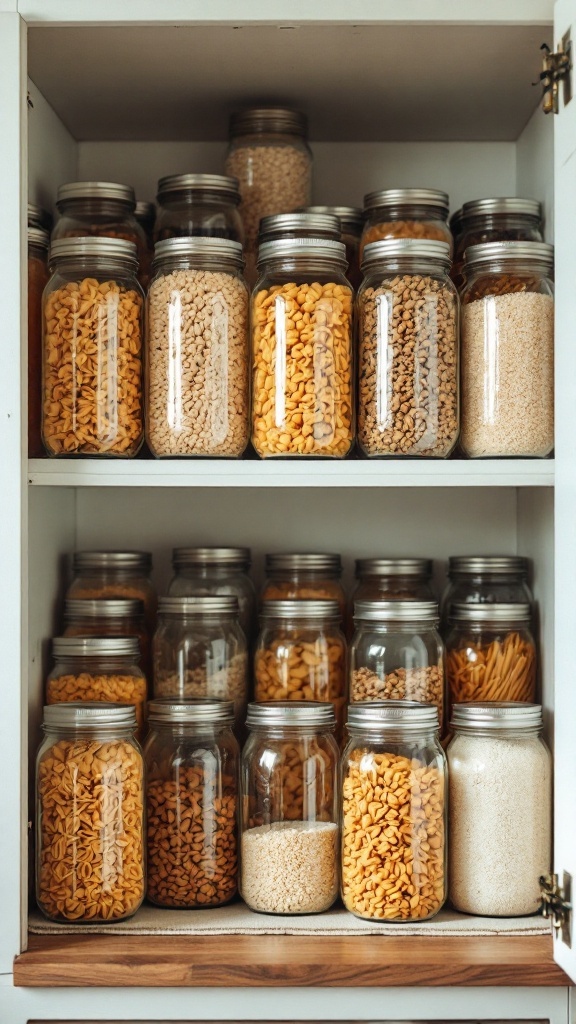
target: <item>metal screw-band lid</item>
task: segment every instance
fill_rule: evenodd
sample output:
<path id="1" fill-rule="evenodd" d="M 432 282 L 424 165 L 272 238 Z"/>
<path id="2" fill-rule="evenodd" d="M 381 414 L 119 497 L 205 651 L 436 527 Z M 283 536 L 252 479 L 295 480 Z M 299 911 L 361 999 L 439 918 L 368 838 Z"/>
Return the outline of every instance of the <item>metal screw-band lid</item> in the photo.
<path id="1" fill-rule="evenodd" d="M 116 727 L 123 730 L 127 728 L 134 730 L 137 723 L 135 706 L 111 703 L 87 702 L 64 702 L 45 706 L 43 710 L 43 723 L 45 728 L 52 729 L 81 729 L 95 732 L 104 727 Z"/>
<path id="2" fill-rule="evenodd" d="M 281 619 L 285 620 L 296 619 L 333 619 L 340 620 L 341 614 L 339 603 L 335 600 L 328 599 L 298 600 L 271 600 L 263 600 L 261 614 L 262 619 Z"/>
<path id="3" fill-rule="evenodd" d="M 179 193 L 185 193 L 187 199 L 192 200 L 196 194 L 201 194 L 203 198 L 210 197 L 217 201 L 225 200 L 235 205 L 240 203 L 239 181 L 235 177 L 213 174 L 186 174 L 172 175 L 161 178 L 158 183 L 157 201 L 161 204 L 165 199 L 170 198 Z"/>
<path id="4" fill-rule="evenodd" d="M 364 221 L 364 213 L 361 208 L 346 206 L 318 206 L 305 207 L 297 212 L 328 215 L 337 217 L 340 223 L 342 233 L 346 233 L 360 236 L 362 232 Z"/>
<path id="5" fill-rule="evenodd" d="M 144 574 L 149 572 L 152 567 L 152 556 L 149 552 L 137 551 L 96 551 L 83 551 L 75 552 L 73 556 L 73 568 L 75 572 L 81 572 L 89 570 L 122 569 L 139 570 Z"/>
<path id="6" fill-rule="evenodd" d="M 140 645 L 137 637 L 57 637 L 52 639 L 52 649 L 53 657 L 57 660 L 64 660 L 69 657 L 120 657 L 124 658 L 131 657 L 138 661 L 140 654 Z"/>
<path id="7" fill-rule="evenodd" d="M 488 266 L 493 263 L 520 261 L 525 261 L 544 266 L 547 270 L 552 271 L 554 266 L 554 247 L 550 244 L 542 242 L 518 241 L 502 241 L 469 246 L 465 251 L 465 264 L 467 271 L 474 267 Z"/>
<path id="8" fill-rule="evenodd" d="M 64 618 L 68 620 L 83 618 L 129 618 L 144 615 L 144 602 L 139 599 L 132 599 L 101 598 L 97 599 L 65 599 Z"/>
<path id="9" fill-rule="evenodd" d="M 231 137 L 256 133 L 280 133 L 297 135 L 306 139 L 308 127 L 306 115 L 298 111 L 279 107 L 261 107 L 242 110 L 231 115 L 229 129 Z"/>
<path id="10" fill-rule="evenodd" d="M 251 549 L 246 547 L 181 547 L 173 549 L 172 563 L 175 570 L 202 567 L 218 567 L 229 566 L 247 571 L 251 563 Z"/>
<path id="11" fill-rule="evenodd" d="M 531 623 L 531 609 L 529 603 L 483 603 L 470 602 L 452 604 L 449 610 L 449 619 L 458 622 L 485 624 L 516 624 Z"/>
<path id="12" fill-rule="evenodd" d="M 321 259 L 343 269 L 347 268 L 346 249 L 342 242 L 333 239 L 323 238 L 280 238 L 261 244 L 258 250 L 257 265 L 259 269 L 272 259 L 292 259 L 296 258 Z"/>
<path id="13" fill-rule="evenodd" d="M 76 237 L 64 238 L 53 241 L 50 246 L 49 259 L 49 266 L 57 265 L 60 260 L 72 257 L 86 257 L 90 259 L 102 259 L 124 266 L 128 269 L 136 269 L 138 265 L 137 250 L 136 245 L 128 240 L 105 237 L 85 236 L 87 237 Z"/>
<path id="14" fill-rule="evenodd" d="M 340 220 L 334 215 L 305 212 L 276 214 L 264 217 L 260 220 L 259 233 L 259 242 L 260 246 L 267 242 L 281 238 L 300 236 L 332 239 L 340 242 L 342 230 Z"/>
<path id="15" fill-rule="evenodd" d="M 29 226 L 27 232 L 28 245 L 37 247 L 47 252 L 50 245 L 50 238 L 48 230 L 38 227 L 33 227 Z"/>
<path id="16" fill-rule="evenodd" d="M 349 705 L 347 713 L 347 725 L 352 730 L 379 730 L 392 731 L 400 729 L 407 729 L 416 731 L 433 729 L 437 730 L 439 726 L 438 708 L 434 705 L 424 704 L 415 702 L 399 700 L 372 701 L 353 703 Z"/>
<path id="17" fill-rule="evenodd" d="M 513 555 L 515 556 L 453 556 L 449 558 L 448 573 L 449 577 L 460 576 L 494 574 L 527 577 L 529 564 L 527 557 Z"/>
<path id="18" fill-rule="evenodd" d="M 340 575 L 342 571 L 341 555 L 333 553 L 273 553 L 266 555 L 265 560 L 266 573 L 285 572 L 304 572 L 325 573 L 329 575 Z"/>
<path id="19" fill-rule="evenodd" d="M 58 189 L 56 204 L 58 208 L 67 201 L 79 199 L 100 200 L 115 200 L 127 205 L 133 212 L 136 205 L 135 193 L 133 187 L 125 184 L 99 181 L 83 181 L 61 184 Z"/>
<path id="20" fill-rule="evenodd" d="M 479 702 L 453 704 L 450 727 L 458 732 L 475 733 L 481 733 L 485 732 L 496 733 L 511 730 L 539 731 L 542 727 L 542 705 L 516 702 Z"/>
<path id="21" fill-rule="evenodd" d="M 158 605 L 158 614 L 182 618 L 193 617 L 199 617 L 207 615 L 237 616 L 239 612 L 239 604 L 237 596 L 220 596 L 172 597 L 160 597 Z"/>
<path id="22" fill-rule="evenodd" d="M 362 578 L 369 576 L 381 576 L 388 577 L 403 576 L 420 577 L 427 580 L 431 578 L 433 569 L 432 560 L 425 558 L 371 558 L 357 559 L 355 563 L 355 577 Z"/>
<path id="23" fill-rule="evenodd" d="M 161 240 L 156 243 L 154 250 L 154 267 L 178 258 L 195 257 L 212 259 L 241 268 L 244 264 L 242 244 L 236 241 L 214 237 L 198 237 L 173 237 Z"/>
<path id="24" fill-rule="evenodd" d="M 27 223 L 29 228 L 38 228 L 50 232 L 53 225 L 53 218 L 50 212 L 39 205 L 34 203 L 28 203 L 27 210 Z"/>
<path id="25" fill-rule="evenodd" d="M 427 261 L 433 261 L 445 268 L 449 267 L 451 263 L 449 243 L 440 241 L 424 239 L 395 238 L 375 241 L 368 244 L 364 247 L 361 264 L 363 270 L 375 265 L 402 258 L 421 259 Z"/>
<path id="26" fill-rule="evenodd" d="M 418 623 L 434 625 L 439 622 L 439 612 L 437 603 L 433 601 L 397 601 L 374 600 L 370 601 L 357 601 L 354 605 L 354 620 L 381 623 Z"/>
<path id="27" fill-rule="evenodd" d="M 542 206 L 538 200 L 515 197 L 495 197 L 469 201 L 464 204 L 460 212 L 462 220 L 483 215 L 514 214 L 533 218 L 538 221 L 542 221 Z"/>
<path id="28" fill-rule="evenodd" d="M 440 211 L 447 217 L 449 209 L 449 197 L 445 192 L 434 189 L 401 188 L 377 190 L 364 195 L 364 212 L 374 209 L 394 207 L 406 204 L 425 206 Z"/>
<path id="29" fill-rule="evenodd" d="M 172 724 L 198 725 L 211 724 L 233 724 L 235 715 L 234 703 L 230 701 L 205 698 L 175 700 L 171 698 L 157 698 L 148 703 L 148 723 L 171 725 Z"/>
<path id="30" fill-rule="evenodd" d="M 288 726 L 313 727 L 329 729 L 336 726 L 336 717 L 334 706 L 330 703 L 310 701 L 270 701 L 272 702 L 254 703 L 248 704 L 246 724 L 250 728 L 261 726 Z"/>

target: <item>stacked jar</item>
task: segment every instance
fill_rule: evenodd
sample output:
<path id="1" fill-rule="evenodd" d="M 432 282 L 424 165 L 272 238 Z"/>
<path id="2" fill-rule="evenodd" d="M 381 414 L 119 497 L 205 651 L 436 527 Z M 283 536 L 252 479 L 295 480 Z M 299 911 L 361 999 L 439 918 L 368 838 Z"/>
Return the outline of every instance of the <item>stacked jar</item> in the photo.
<path id="1" fill-rule="evenodd" d="M 41 426 L 42 416 L 42 354 L 43 342 L 42 319 L 42 295 L 48 280 L 47 260 L 49 244 L 49 235 L 46 229 L 29 225 L 28 230 L 28 454 L 29 458 L 36 458 L 45 454 L 42 442 Z"/>
<path id="2" fill-rule="evenodd" d="M 514 197 L 480 199 L 465 203 L 459 212 L 458 235 L 454 245 L 454 260 L 452 268 L 452 277 L 459 289 L 464 285 L 464 263 L 466 250 L 473 245 L 506 241 L 544 241 L 541 204 L 537 200 Z"/>
<path id="3" fill-rule="evenodd" d="M 265 555 L 265 581 L 261 596 L 261 601 L 288 600 L 334 600 L 338 602 L 341 615 L 341 622 L 345 622 L 346 608 L 346 594 L 342 585 L 342 564 L 340 555 L 332 553 L 276 553 Z"/>
<path id="4" fill-rule="evenodd" d="M 448 222 L 449 199 L 446 193 L 433 189 L 402 188 L 373 191 L 364 197 L 364 212 L 365 222 L 360 243 L 360 257 L 363 258 L 364 247 L 373 242 L 384 239 L 403 239 L 432 240 L 447 243 L 451 257 L 453 241 Z"/>
<path id="5" fill-rule="evenodd" d="M 533 597 L 528 582 L 529 560 L 522 556 L 510 555 L 498 556 L 453 556 L 449 558 L 448 569 L 448 583 L 442 597 L 441 609 L 443 626 L 445 627 L 456 604 L 527 604 L 533 605 Z"/>
<path id="6" fill-rule="evenodd" d="M 135 637 L 138 642 L 140 663 L 147 679 L 151 678 L 150 637 L 146 627 L 143 600 L 130 598 L 116 599 L 103 598 L 94 600 L 86 599 L 80 600 L 66 599 L 64 610 L 64 637 Z"/>
<path id="7" fill-rule="evenodd" d="M 240 547 L 182 547 L 173 549 L 172 564 L 175 574 L 168 587 L 168 597 L 181 597 L 230 596 L 237 598 L 239 609 L 239 623 L 248 641 L 252 641 L 256 630 L 256 595 L 249 573 L 251 562 L 250 548 Z"/>
<path id="8" fill-rule="evenodd" d="M 158 208 L 155 232 L 155 242 L 176 237 L 218 238 L 242 243 L 244 239 L 242 222 L 239 212 L 240 195 L 236 178 L 210 174 L 182 174 L 161 178 L 158 184 Z"/>
<path id="9" fill-rule="evenodd" d="M 362 279 L 359 261 L 359 248 L 364 222 L 364 214 L 361 208 L 345 206 L 309 206 L 303 212 L 307 213 L 333 216 L 337 217 L 340 225 L 340 239 L 346 248 L 346 257 L 348 265 L 346 275 L 355 290 L 360 286 Z"/>
<path id="10" fill-rule="evenodd" d="M 73 579 L 66 594 L 66 598 L 80 600 L 110 598 L 127 598 L 143 600 L 146 626 L 151 635 L 155 627 L 157 601 L 156 592 L 150 577 L 152 569 L 152 557 L 150 553 L 139 551 L 94 551 L 76 551 L 73 556 Z"/>

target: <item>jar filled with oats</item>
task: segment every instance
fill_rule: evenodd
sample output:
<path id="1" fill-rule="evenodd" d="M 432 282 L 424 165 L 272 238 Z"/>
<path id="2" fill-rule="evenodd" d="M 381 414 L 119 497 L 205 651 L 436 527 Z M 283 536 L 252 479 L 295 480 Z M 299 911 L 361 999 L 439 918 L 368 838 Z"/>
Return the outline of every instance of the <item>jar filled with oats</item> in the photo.
<path id="1" fill-rule="evenodd" d="M 249 441 L 249 371 L 248 292 L 242 273 L 243 260 L 241 243 L 219 238 L 177 238 L 166 238 L 156 244 L 152 280 L 148 295 L 148 357 L 147 361 L 146 436 L 152 454 L 158 457 L 191 456 L 241 456 Z"/>
<path id="2" fill-rule="evenodd" d="M 63 637 L 134 637 L 138 640 L 139 650 L 139 661 L 147 678 L 151 678 L 150 640 L 144 617 L 144 604 L 142 600 L 126 598 L 119 599 L 102 598 L 77 600 L 66 599 L 64 609 L 64 626 Z"/>
<path id="3" fill-rule="evenodd" d="M 66 598 L 80 600 L 110 598 L 118 599 L 123 598 L 139 599 L 144 602 L 146 627 L 151 635 L 155 627 L 157 600 L 156 591 L 150 577 L 152 570 L 152 554 L 141 551 L 110 551 L 89 550 L 74 552 L 72 559 L 72 569 L 73 579 L 66 594 Z"/>
<path id="4" fill-rule="evenodd" d="M 148 709 L 149 732 L 144 751 L 147 773 L 147 898 L 155 904 L 162 907 L 201 908 L 220 906 L 230 901 L 237 891 L 239 791 L 239 746 L 233 733 L 234 709 L 232 702 L 207 699 L 173 701 L 169 699 L 151 700 Z"/>
<path id="5" fill-rule="evenodd" d="M 459 289 L 464 285 L 464 262 L 466 249 L 471 246 L 485 243 L 507 241 L 544 241 L 542 205 L 536 200 L 514 197 L 502 197 L 475 200 L 465 203 L 459 212 L 458 237 L 454 239 L 454 261 L 452 266 L 451 275 Z"/>
<path id="6" fill-rule="evenodd" d="M 363 453 L 369 456 L 395 456 L 447 458 L 455 447 L 459 430 L 459 304 L 455 288 L 448 275 L 450 263 L 448 245 L 444 242 L 402 238 L 371 243 L 365 250 L 362 265 L 365 276 L 357 300 L 359 344 L 358 369 L 358 440 Z"/>
<path id="7" fill-rule="evenodd" d="M 42 295 L 48 279 L 47 259 L 49 244 L 49 232 L 41 228 L 28 226 L 28 391 L 28 457 L 33 459 L 45 455 L 41 432 L 42 408 L 42 349 L 43 345 L 42 314 Z"/>
<path id="8" fill-rule="evenodd" d="M 521 604 L 528 603 L 533 607 L 534 599 L 528 583 L 529 559 L 518 555 L 493 555 L 489 556 L 450 556 L 448 564 L 448 583 L 441 600 L 441 615 L 443 626 L 446 626 L 455 605 L 468 603 L 479 604 Z"/>
<path id="9" fill-rule="evenodd" d="M 357 583 L 351 597 L 351 603 L 368 600 L 399 601 L 434 601 L 434 595 L 431 588 L 433 564 L 431 559 L 410 557 L 400 558 L 370 558 L 356 559 L 355 572 Z"/>
<path id="10" fill-rule="evenodd" d="M 345 619 L 347 602 L 346 594 L 341 581 L 342 573 L 342 562 L 340 554 L 330 553 L 274 553 L 265 555 L 265 581 L 261 595 L 261 601 L 284 600 L 334 600 L 338 602 L 342 623 Z"/>
<path id="11" fill-rule="evenodd" d="M 460 441 L 464 453 L 470 457 L 544 457 L 550 454 L 554 443 L 554 321 L 553 246 L 540 242 L 507 241 L 471 246 L 466 250 L 464 269 L 466 283 L 461 293 L 462 309 L 461 357 L 462 363 L 462 429 Z"/>
<path id="12" fill-rule="evenodd" d="M 348 267 L 345 274 L 355 290 L 360 286 L 362 279 L 359 261 L 359 246 L 364 224 L 364 211 L 360 208 L 345 206 L 309 206 L 302 212 L 333 216 L 337 217 L 340 224 L 340 232 L 339 239 L 345 244 Z"/>
<path id="13" fill-rule="evenodd" d="M 364 215 L 365 221 L 360 244 L 360 257 L 362 261 L 365 246 L 380 239 L 402 239 L 433 240 L 446 243 L 449 247 L 449 256 L 452 254 L 453 238 L 448 224 L 449 196 L 444 192 L 434 189 L 401 188 L 380 190 L 369 193 L 364 198 Z"/>
<path id="14" fill-rule="evenodd" d="M 249 548 L 241 547 L 182 547 L 173 549 L 172 564 L 175 574 L 169 585 L 168 596 L 175 597 L 232 596 L 238 598 L 240 626 L 248 641 L 252 640 L 256 631 L 256 598 L 254 586 L 249 574 L 251 563 L 251 552 Z"/>
<path id="15" fill-rule="evenodd" d="M 349 739 L 341 758 L 342 804 L 342 898 L 346 909 L 361 918 L 397 923 L 430 919 L 442 908 L 447 896 L 447 796 L 446 759 L 439 741 L 438 711 L 436 706 L 404 701 L 350 704 L 347 724 Z"/>
<path id="16" fill-rule="evenodd" d="M 310 914 L 325 911 L 334 903 L 338 893 L 338 800 L 337 777 L 338 747 L 333 735 L 336 722 L 334 709 L 331 703 L 285 701 L 248 705 L 247 724 L 250 734 L 243 751 L 241 772 L 242 820 L 240 894 L 253 911 L 276 914 Z"/>
<path id="17" fill-rule="evenodd" d="M 345 276 L 345 246 L 340 242 L 324 239 L 294 238 L 267 242 L 259 248 L 258 267 L 261 273 L 252 295 L 253 390 L 252 395 L 252 442 L 259 457 L 309 456 L 342 458 L 348 453 L 353 443 L 352 318 L 353 291 Z"/>
<path id="18" fill-rule="evenodd" d="M 67 703 L 45 707 L 43 728 L 45 735 L 37 756 L 36 777 L 37 822 L 36 829 L 36 895 L 39 908 L 50 921 L 93 923 L 123 920 L 137 911 L 145 896 L 144 767 L 142 752 L 134 737 L 136 718 L 134 707 L 104 703 Z"/>
<path id="19" fill-rule="evenodd" d="M 52 242 L 49 259 L 50 277 L 43 296 L 43 398 L 42 437 L 47 453 L 52 456 L 82 455 L 134 457 L 143 443 L 143 318 L 144 296 L 135 276 L 137 265 L 135 246 L 130 242 L 115 238 L 74 237 Z"/>
<path id="20" fill-rule="evenodd" d="M 244 231 L 239 211 L 240 195 L 237 178 L 213 174 L 181 174 L 161 178 L 158 184 L 158 210 L 154 234 L 156 242 L 175 237 L 186 237 L 219 238 L 244 243 Z"/>

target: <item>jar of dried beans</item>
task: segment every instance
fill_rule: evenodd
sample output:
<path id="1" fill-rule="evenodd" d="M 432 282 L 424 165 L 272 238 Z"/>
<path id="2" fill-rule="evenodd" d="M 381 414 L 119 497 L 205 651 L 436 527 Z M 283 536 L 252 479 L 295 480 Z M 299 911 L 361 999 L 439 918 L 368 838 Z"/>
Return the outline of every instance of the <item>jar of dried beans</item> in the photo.
<path id="1" fill-rule="evenodd" d="M 434 595 L 431 588 L 433 565 L 431 560 L 426 558 L 383 558 L 378 557 L 357 559 L 355 565 L 355 571 L 357 582 L 356 587 L 351 597 L 351 603 L 368 600 L 401 601 L 434 601 Z"/>
<path id="2" fill-rule="evenodd" d="M 456 604 L 472 603 L 477 604 L 533 604 L 533 596 L 528 583 L 529 560 L 525 557 L 514 555 L 500 556 L 454 556 L 449 558 L 448 571 L 448 582 L 442 598 L 441 606 L 443 627 L 445 627 Z"/>
<path id="3" fill-rule="evenodd" d="M 64 922 L 99 922 L 123 920 L 137 911 L 145 896 L 144 771 L 142 752 L 134 737 L 136 719 L 135 708 L 111 704 L 69 703 L 44 707 L 44 738 L 37 756 L 36 779 L 37 809 L 36 844 L 36 891 L 38 906 L 48 919 Z"/>
<path id="4" fill-rule="evenodd" d="M 247 639 L 252 640 L 256 629 L 256 597 L 253 583 L 249 574 L 251 563 L 251 552 L 249 548 L 241 547 L 182 547 L 173 549 L 172 564 L 175 574 L 169 585 L 167 595 L 173 597 L 232 596 L 238 599 L 240 625 Z"/>
<path id="5" fill-rule="evenodd" d="M 48 279 L 47 259 L 49 243 L 49 233 L 40 227 L 28 227 L 28 456 L 33 459 L 45 455 L 41 432 L 42 410 L 42 295 Z"/>
<path id="6" fill-rule="evenodd" d="M 338 810 L 337 777 L 338 748 L 333 735 L 336 721 L 333 705 L 327 703 L 287 701 L 249 705 L 247 721 L 250 735 L 242 754 L 241 783 L 242 790 L 241 895 L 251 910 L 275 914 L 310 914 L 325 911 L 332 905 L 338 895 Z"/>
<path id="7" fill-rule="evenodd" d="M 536 673 L 536 645 L 530 629 L 532 607 L 528 604 L 488 604 L 468 603 L 452 605 L 448 621 L 449 631 L 446 640 L 446 671 L 450 704 L 492 701 L 533 702 L 535 695 Z"/>
<path id="8" fill-rule="evenodd" d="M 111 551 L 89 550 L 74 552 L 72 563 L 73 580 L 66 594 L 66 598 L 80 600 L 110 598 L 126 598 L 139 599 L 144 602 L 146 627 L 151 634 L 155 628 L 157 599 L 155 589 L 150 577 L 152 569 L 152 557 L 150 553 L 141 551 Z"/>
<path id="9" fill-rule="evenodd" d="M 435 706 L 400 701 L 352 704 L 348 710 L 348 729 L 350 737 L 341 759 L 342 793 L 342 897 L 345 907 L 358 917 L 396 923 L 427 919 L 438 913 L 445 901 L 447 882 L 446 760 L 438 736 L 438 712 Z"/>
<path id="10" fill-rule="evenodd" d="M 336 216 L 340 224 L 340 240 L 345 244 L 348 267 L 345 274 L 355 290 L 358 288 L 362 280 L 359 261 L 359 245 L 364 223 L 364 214 L 362 209 L 354 207 L 342 206 L 309 206 L 303 211 L 309 213 Z"/>
<path id="11" fill-rule="evenodd" d="M 236 178 L 213 174 L 181 174 L 161 178 L 158 184 L 158 209 L 155 231 L 155 241 L 177 237 L 195 237 L 227 239 L 242 244 L 244 239 L 242 220 L 239 211 L 240 195 Z"/>
<path id="12" fill-rule="evenodd" d="M 459 430 L 459 303 L 455 287 L 447 275 L 450 264 L 448 246 L 445 242 L 398 239 L 371 243 L 365 250 L 362 265 L 365 277 L 358 294 L 359 346 L 358 369 L 358 442 L 367 456 L 412 456 L 446 458 L 454 450 Z"/>
<path id="13" fill-rule="evenodd" d="M 232 899 L 237 890 L 239 790 L 239 747 L 231 728 L 234 721 L 234 707 L 231 702 L 199 699 L 174 702 L 168 699 L 152 700 L 148 709 L 149 733 L 144 751 L 147 773 L 147 898 L 158 906 L 187 908 L 220 906 Z"/>
<path id="14" fill-rule="evenodd" d="M 470 457 L 544 457 L 551 452 L 554 442 L 554 341 L 553 246 L 544 243 L 511 241 L 472 246 L 466 250 L 464 272 L 467 280 L 462 292 L 462 429 L 460 441 L 463 451 Z"/>
<path id="15" fill-rule="evenodd" d="M 342 622 L 346 618 L 346 594 L 341 581 L 342 573 L 342 562 L 340 554 L 330 553 L 272 553 L 265 556 L 265 581 L 261 596 L 261 601 L 284 600 L 334 600 L 338 602 Z"/>
<path id="16" fill-rule="evenodd" d="M 433 189 L 420 189 L 406 188 L 380 190 L 367 194 L 364 199 L 364 215 L 365 221 L 360 243 L 360 256 L 362 260 L 365 245 L 383 239 L 425 239 L 445 242 L 449 247 L 449 255 L 451 255 L 453 242 L 448 222 L 449 199 L 446 193 Z"/>
<path id="17" fill-rule="evenodd" d="M 349 452 L 353 441 L 352 322 L 352 289 L 345 276 L 345 247 L 341 242 L 320 239 L 296 238 L 267 242 L 259 248 L 258 265 L 261 274 L 252 296 L 253 381 L 252 408 L 252 441 L 259 456 L 302 456 L 343 457 Z"/>
<path id="18" fill-rule="evenodd" d="M 465 252 L 470 246 L 492 242 L 509 241 L 544 241 L 542 209 L 541 205 L 537 200 L 513 197 L 478 199 L 465 203 L 460 211 L 459 232 L 454 247 L 454 259 L 451 276 L 459 288 L 464 284 L 463 272 Z"/>
<path id="19" fill-rule="evenodd" d="M 134 275 L 137 266 L 135 245 L 117 238 L 66 238 L 51 244 L 49 263 L 52 275 L 44 291 L 43 308 L 43 442 L 49 455 L 84 455 L 130 457 L 136 455 L 143 441 L 143 293 Z"/>
<path id="20" fill-rule="evenodd" d="M 64 609 L 64 637 L 134 637 L 138 640 L 139 652 L 139 661 L 147 678 L 151 678 L 150 638 L 146 627 L 144 615 L 144 604 L 142 600 L 126 598 L 119 599 L 102 598 L 98 599 L 66 599 Z"/>
<path id="21" fill-rule="evenodd" d="M 147 414 L 146 434 L 149 447 L 155 456 L 241 456 L 248 444 L 250 429 L 249 404 L 249 373 L 248 292 L 242 273 L 243 261 L 241 243 L 218 238 L 169 238 L 156 244 L 152 279 L 148 296 Z"/>

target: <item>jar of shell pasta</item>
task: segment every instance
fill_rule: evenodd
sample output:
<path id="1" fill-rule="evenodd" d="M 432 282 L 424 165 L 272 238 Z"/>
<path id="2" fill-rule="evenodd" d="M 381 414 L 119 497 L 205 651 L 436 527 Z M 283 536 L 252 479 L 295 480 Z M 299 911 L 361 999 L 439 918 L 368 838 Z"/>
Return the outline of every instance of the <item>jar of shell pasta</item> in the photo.
<path id="1" fill-rule="evenodd" d="M 138 599 L 144 602 L 146 627 L 151 634 L 155 627 L 157 599 L 155 589 L 150 577 L 152 570 L 152 554 L 141 551 L 111 551 L 87 550 L 74 552 L 72 562 L 73 579 L 66 594 L 66 598 L 78 600 L 112 598 L 116 599 L 125 598 Z"/>
<path id="2" fill-rule="evenodd" d="M 446 243 L 449 247 L 449 255 L 452 253 L 453 239 L 448 223 L 449 199 L 446 193 L 433 189 L 402 188 L 396 189 L 377 190 L 366 195 L 364 199 L 364 213 L 365 221 L 360 244 L 360 258 L 362 259 L 365 246 L 373 242 L 384 239 L 404 239 L 433 240 Z"/>
<path id="3" fill-rule="evenodd" d="M 137 911 L 145 896 L 144 767 L 142 752 L 134 737 L 136 718 L 135 707 L 104 703 L 61 703 L 44 708 L 44 739 L 37 755 L 36 778 L 37 820 L 36 831 L 36 895 L 39 908 L 51 921 L 93 923 L 118 921 L 130 917 Z"/>

